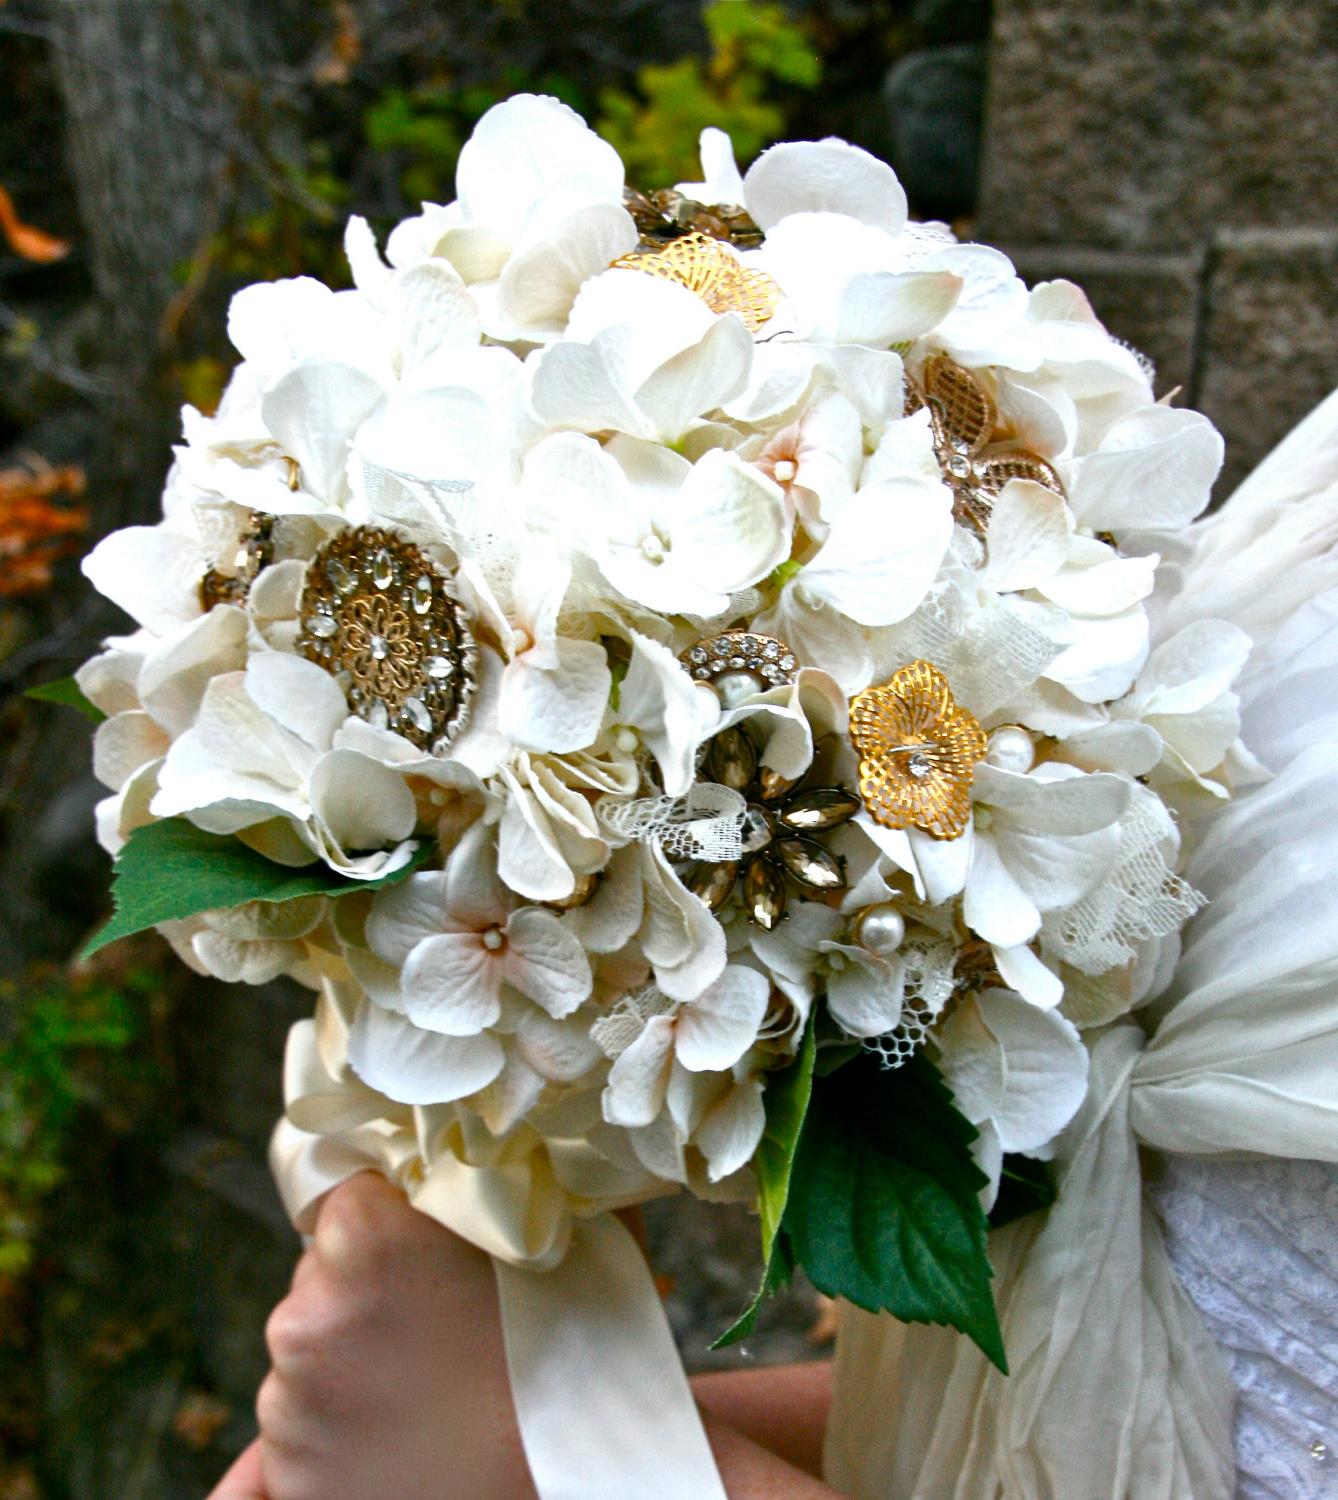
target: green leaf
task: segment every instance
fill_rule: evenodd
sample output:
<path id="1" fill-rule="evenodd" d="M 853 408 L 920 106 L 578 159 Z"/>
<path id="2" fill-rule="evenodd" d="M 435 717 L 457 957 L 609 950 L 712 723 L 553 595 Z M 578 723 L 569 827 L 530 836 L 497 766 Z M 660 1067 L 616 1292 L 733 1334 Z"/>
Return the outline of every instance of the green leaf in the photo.
<path id="1" fill-rule="evenodd" d="M 884 1310 L 903 1321 L 951 1325 L 970 1336 L 993 1363 L 1006 1372 L 1006 1359 L 990 1286 L 992 1274 L 986 1247 L 987 1223 L 977 1195 L 986 1181 L 969 1152 L 977 1132 L 959 1113 L 933 1065 L 921 1055 L 892 1073 L 869 1057 L 816 1081 L 794 1164 L 784 1226 L 797 1260 L 819 1290 L 872 1311 Z"/>
<path id="2" fill-rule="evenodd" d="M 773 1242 L 758 1289 L 747 1307 L 738 1319 L 710 1345 L 712 1351 L 729 1346 L 749 1336 L 753 1331 L 763 1302 L 769 1297 L 781 1291 L 788 1285 L 794 1270 L 794 1256 L 788 1237 L 782 1229 Z"/>
<path id="3" fill-rule="evenodd" d="M 400 882 L 425 863 L 434 849 L 431 839 L 421 841 L 406 865 L 375 880 L 353 880 L 338 874 L 322 863 L 296 868 L 279 865 L 241 843 L 237 838 L 206 833 L 182 818 L 167 818 L 134 831 L 115 859 L 113 893 L 115 914 L 83 950 L 84 959 L 110 943 L 163 922 L 188 917 L 202 911 L 235 907 L 252 901 L 283 902 L 311 895 L 338 897 Z"/>
<path id="4" fill-rule="evenodd" d="M 1056 1198 L 1053 1170 L 1048 1162 L 1017 1154 L 1004 1156 L 998 1194 L 989 1218 L 990 1228 L 999 1228 L 1029 1214 L 1049 1208 Z"/>
<path id="5" fill-rule="evenodd" d="M 762 1300 L 788 1282 L 793 1266 L 787 1243 L 777 1244 L 789 1194 L 792 1169 L 813 1086 L 816 1039 L 815 1029 L 810 1019 L 794 1062 L 767 1075 L 765 1089 L 766 1126 L 752 1163 L 757 1180 L 764 1273 L 758 1291 L 741 1317 L 711 1347 L 718 1348 L 734 1342 L 752 1332 Z"/>
<path id="6" fill-rule="evenodd" d="M 27 689 L 24 696 L 31 699 L 58 704 L 76 709 L 95 724 L 103 722 L 107 716 L 85 696 L 72 675 Z"/>

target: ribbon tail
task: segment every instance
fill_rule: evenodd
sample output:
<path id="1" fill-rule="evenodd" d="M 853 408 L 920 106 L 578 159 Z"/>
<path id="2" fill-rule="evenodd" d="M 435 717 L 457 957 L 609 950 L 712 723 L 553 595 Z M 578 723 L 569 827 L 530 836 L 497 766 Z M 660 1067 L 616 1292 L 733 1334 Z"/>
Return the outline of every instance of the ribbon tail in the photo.
<path id="1" fill-rule="evenodd" d="M 525 1453 L 540 1500 L 726 1500 L 726 1495 L 647 1263 L 627 1229 L 609 1213 L 576 1222 L 568 1255 L 555 1269 L 540 1272 L 494 1260 L 510 1379 Z"/>

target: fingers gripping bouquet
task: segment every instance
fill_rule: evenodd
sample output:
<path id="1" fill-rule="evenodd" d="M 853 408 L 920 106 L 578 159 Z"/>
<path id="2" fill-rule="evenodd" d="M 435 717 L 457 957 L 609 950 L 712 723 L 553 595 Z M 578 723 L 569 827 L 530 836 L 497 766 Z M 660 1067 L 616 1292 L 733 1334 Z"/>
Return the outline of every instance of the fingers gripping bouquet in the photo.
<path id="1" fill-rule="evenodd" d="M 1147 362 L 1108 335 L 1072 284 L 1024 286 L 1003 254 L 909 220 L 891 169 L 841 141 L 775 146 L 741 178 L 720 132 L 703 135 L 704 181 L 647 195 L 627 185 L 617 154 L 557 101 L 522 95 L 488 112 L 461 154 L 457 200 L 398 225 L 381 254 L 362 220 L 346 236 L 355 289 L 337 294 L 306 278 L 248 288 L 233 300 L 229 331 L 242 359 L 215 417 L 188 409 L 159 524 L 113 534 L 87 560 L 89 578 L 139 622 L 79 672 L 79 687 L 107 718 L 97 731 L 101 840 L 117 857 L 118 914 L 102 939 L 155 924 L 197 970 L 256 983 L 286 973 L 320 991 L 316 1021 L 295 1028 L 276 1162 L 296 1214 L 329 1182 L 370 1160 L 399 1179 L 418 1203 L 513 1265 L 554 1267 L 600 1212 L 676 1189 L 758 1201 L 769 1287 L 801 1262 L 818 1287 L 867 1307 L 962 1328 L 1003 1365 L 985 1248 L 986 1222 L 1045 1202 L 1045 1157 L 1086 1091 L 1088 1038 L 1152 993 L 1199 898 L 1180 878 L 1180 815 L 1249 776 L 1231 684 L 1250 648 L 1239 628 L 1209 621 L 1158 634 L 1159 561 L 1206 503 L 1223 448 L 1206 419 L 1153 398 Z"/>

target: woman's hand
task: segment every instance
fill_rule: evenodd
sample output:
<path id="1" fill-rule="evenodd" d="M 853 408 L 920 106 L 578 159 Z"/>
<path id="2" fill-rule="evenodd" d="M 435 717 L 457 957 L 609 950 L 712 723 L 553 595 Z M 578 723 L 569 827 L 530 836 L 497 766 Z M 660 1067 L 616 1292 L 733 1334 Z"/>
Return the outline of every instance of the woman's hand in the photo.
<path id="1" fill-rule="evenodd" d="M 534 1500 L 507 1380 L 495 1282 L 489 1258 L 411 1207 L 401 1192 L 376 1174 L 364 1172 L 331 1191 L 321 1206 L 313 1240 L 298 1264 L 290 1292 L 271 1315 L 265 1332 L 273 1367 L 256 1400 L 261 1436 L 220 1483 L 212 1500 Z"/>
<path id="2" fill-rule="evenodd" d="M 537 1500 L 524 1456 L 508 1382 L 495 1278 L 488 1257 L 410 1206 L 402 1193 L 376 1174 L 364 1172 L 331 1191 L 321 1206 L 313 1240 L 299 1262 L 290 1292 L 271 1315 L 266 1332 L 273 1368 L 259 1391 L 257 1410 L 261 1434 L 214 1490 L 210 1500 Z M 707 1377 L 699 1387 L 707 1432 L 731 1500 L 836 1500 L 835 1493 L 795 1465 L 815 1465 L 826 1401 L 824 1370 Z M 763 1448 L 779 1438 L 790 1463 Z M 655 1475 L 646 1474 L 645 1497 L 656 1494 Z"/>

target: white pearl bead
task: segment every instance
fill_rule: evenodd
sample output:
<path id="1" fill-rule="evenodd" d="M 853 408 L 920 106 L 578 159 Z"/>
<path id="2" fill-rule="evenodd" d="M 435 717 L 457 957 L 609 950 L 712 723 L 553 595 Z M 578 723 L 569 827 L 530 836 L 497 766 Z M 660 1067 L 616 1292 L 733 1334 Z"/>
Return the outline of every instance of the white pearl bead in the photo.
<path id="1" fill-rule="evenodd" d="M 632 754 L 638 749 L 640 742 L 639 737 L 635 730 L 625 725 L 618 727 L 614 735 L 614 740 L 618 749 L 626 754 Z"/>
<path id="2" fill-rule="evenodd" d="M 728 671 L 713 679 L 713 686 L 725 708 L 731 708 L 764 690 L 764 684 L 749 672 L 743 671 Z"/>
<path id="3" fill-rule="evenodd" d="M 989 737 L 986 761 L 996 768 L 1024 775 L 1035 764 L 1035 748 L 1030 735 L 1025 729 L 1015 725 L 1005 725 L 993 732 Z"/>
<path id="4" fill-rule="evenodd" d="M 484 931 L 482 935 L 483 946 L 490 951 L 497 951 L 502 947 L 505 940 L 502 932 L 496 928 L 491 928 Z"/>
<path id="5" fill-rule="evenodd" d="M 898 950 L 905 937 L 905 921 L 895 906 L 890 903 L 881 903 L 865 908 L 857 918 L 856 933 L 858 944 L 870 952 L 882 956 L 889 956 Z"/>

